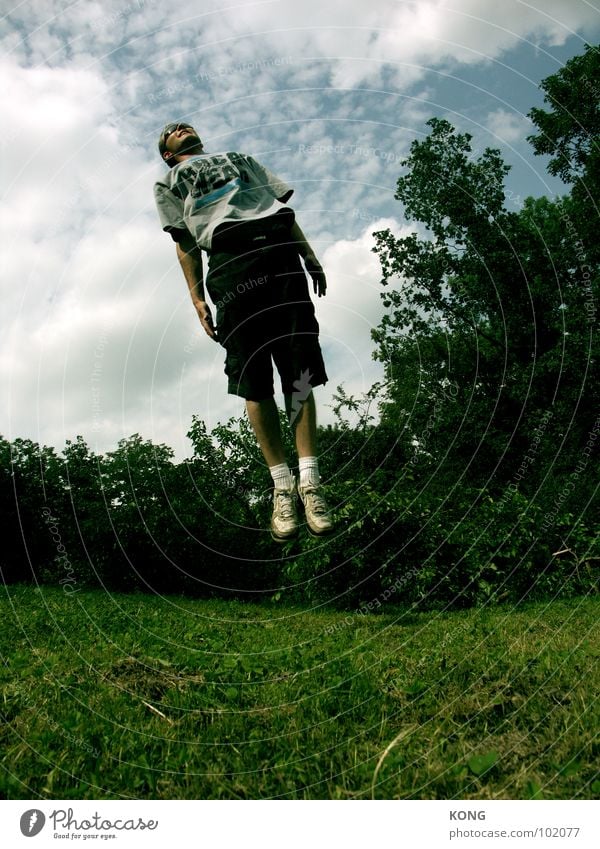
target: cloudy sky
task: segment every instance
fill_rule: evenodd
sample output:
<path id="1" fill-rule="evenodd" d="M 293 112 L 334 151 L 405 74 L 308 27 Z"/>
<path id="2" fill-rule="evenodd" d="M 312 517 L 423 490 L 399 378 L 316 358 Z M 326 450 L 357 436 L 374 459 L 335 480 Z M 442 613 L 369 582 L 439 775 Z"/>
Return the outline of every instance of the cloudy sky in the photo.
<path id="1" fill-rule="evenodd" d="M 474 136 L 473 147 L 498 146 L 513 168 L 507 179 L 507 205 L 522 196 L 562 192 L 524 139 L 532 129 L 525 114 L 542 100 L 537 84 L 600 35 L 600 0 L 257 0 L 189 0 L 185 3 L 144 0 L 25 1 L 6 14 L 1 23 L 2 177 L 3 298 L 0 373 L 4 403 L 0 432 L 6 438 L 26 437 L 59 448 L 80 433 L 96 451 L 112 450 L 120 438 L 135 434 L 172 446 L 179 458 L 191 454 L 186 434 L 194 412 L 212 426 L 242 412 L 242 401 L 225 394 L 222 350 L 205 336 L 195 316 L 170 238 L 161 232 L 151 190 L 163 170 L 155 145 L 162 124 L 178 118 L 195 123 L 208 151 L 237 150 L 252 154 L 296 189 L 293 201 L 300 223 L 324 263 L 329 282 L 328 297 L 317 302 L 330 383 L 318 393 L 322 421 L 331 420 L 331 396 L 339 383 L 352 393 L 364 392 L 381 373 L 371 357 L 370 331 L 382 315 L 378 259 L 371 251 L 373 231 L 387 225 L 399 233 L 409 229 L 393 196 L 401 161 L 413 139 L 424 136 L 426 119 L 438 114 Z"/>

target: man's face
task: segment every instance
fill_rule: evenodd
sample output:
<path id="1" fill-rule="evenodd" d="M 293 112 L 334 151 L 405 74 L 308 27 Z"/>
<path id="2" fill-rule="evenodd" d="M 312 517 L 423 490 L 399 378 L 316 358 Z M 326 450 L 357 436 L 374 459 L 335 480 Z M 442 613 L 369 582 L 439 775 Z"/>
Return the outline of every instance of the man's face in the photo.
<path id="1" fill-rule="evenodd" d="M 163 158 L 171 158 L 168 154 L 175 155 L 189 153 L 197 153 L 203 150 L 202 143 L 194 128 L 184 123 L 180 123 L 171 125 L 167 127 L 167 134 L 165 138 L 165 144 L 166 150 Z"/>

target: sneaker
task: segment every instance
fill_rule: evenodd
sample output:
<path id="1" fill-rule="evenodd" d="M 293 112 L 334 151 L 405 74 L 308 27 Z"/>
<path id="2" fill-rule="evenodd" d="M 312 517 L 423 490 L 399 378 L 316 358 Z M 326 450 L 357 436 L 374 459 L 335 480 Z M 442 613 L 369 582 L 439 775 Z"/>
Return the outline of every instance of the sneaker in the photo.
<path id="1" fill-rule="evenodd" d="M 285 489 L 275 488 L 273 495 L 273 511 L 271 521 L 271 535 L 274 540 L 280 542 L 284 542 L 295 537 L 298 531 L 297 500 L 297 493 L 295 481 L 290 489 Z"/>
<path id="2" fill-rule="evenodd" d="M 304 507 L 307 524 L 309 532 L 316 536 L 321 536 L 332 532 L 334 527 L 333 522 L 328 505 L 322 493 L 321 487 L 309 485 L 305 487 L 298 487 L 299 495 Z"/>

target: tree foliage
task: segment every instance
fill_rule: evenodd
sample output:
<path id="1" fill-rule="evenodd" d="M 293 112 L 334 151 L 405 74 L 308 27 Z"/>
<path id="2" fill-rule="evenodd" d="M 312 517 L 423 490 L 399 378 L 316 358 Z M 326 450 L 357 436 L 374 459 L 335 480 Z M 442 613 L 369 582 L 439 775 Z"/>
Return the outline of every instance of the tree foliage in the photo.
<path id="1" fill-rule="evenodd" d="M 396 196 L 402 202 L 409 220 L 416 217 L 418 229 L 400 240 L 388 230 L 376 233 L 376 250 L 381 260 L 387 312 L 374 334 L 378 356 L 386 365 L 388 396 L 383 408 L 383 421 L 394 420 L 421 453 L 453 479 L 468 465 L 470 477 L 480 485 L 506 486 L 541 421 L 545 421 L 543 446 L 536 446 L 539 471 L 558 459 L 559 466 L 571 466 L 594 420 L 598 397 L 598 353 L 593 324 L 598 293 L 598 267 L 586 262 L 583 286 L 581 258 L 587 244 L 571 222 L 572 199 L 527 198 L 518 212 L 505 209 L 503 180 L 508 171 L 497 151 L 487 150 L 474 160 L 469 135 L 457 133 L 448 122 L 432 118 L 430 137 L 413 143 L 409 158 L 402 163 L 407 173 L 399 178 Z M 535 492 L 542 474 L 527 476 L 526 491 Z M 557 458 L 557 440 L 563 440 L 562 458 Z"/>
<path id="2" fill-rule="evenodd" d="M 600 150 L 600 52 L 597 47 L 586 45 L 584 53 L 571 59 L 556 73 L 543 80 L 540 86 L 545 93 L 544 102 L 550 106 L 549 111 L 536 107 L 529 112 L 529 116 L 540 131 L 528 137 L 536 154 L 546 154 L 552 156 L 547 168 L 551 174 L 560 176 L 565 183 L 572 183 L 585 177 L 586 172 L 596 171 Z"/>

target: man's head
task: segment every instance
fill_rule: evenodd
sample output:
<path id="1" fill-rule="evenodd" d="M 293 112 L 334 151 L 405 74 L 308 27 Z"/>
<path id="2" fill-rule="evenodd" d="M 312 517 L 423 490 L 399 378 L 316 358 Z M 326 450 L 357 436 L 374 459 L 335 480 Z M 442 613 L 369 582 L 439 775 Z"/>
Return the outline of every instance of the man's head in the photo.
<path id="1" fill-rule="evenodd" d="M 203 149 L 202 143 L 198 135 L 192 126 L 184 122 L 178 123 L 170 123 L 165 126 L 159 138 L 158 147 L 162 158 L 170 167 L 174 167 L 180 161 L 178 157 L 184 154 L 188 155 L 202 153 Z"/>

